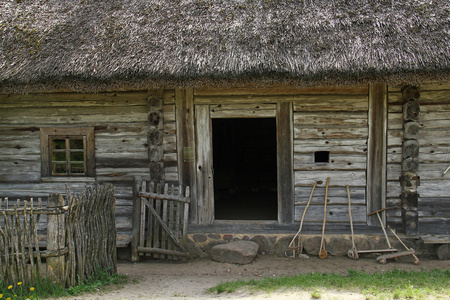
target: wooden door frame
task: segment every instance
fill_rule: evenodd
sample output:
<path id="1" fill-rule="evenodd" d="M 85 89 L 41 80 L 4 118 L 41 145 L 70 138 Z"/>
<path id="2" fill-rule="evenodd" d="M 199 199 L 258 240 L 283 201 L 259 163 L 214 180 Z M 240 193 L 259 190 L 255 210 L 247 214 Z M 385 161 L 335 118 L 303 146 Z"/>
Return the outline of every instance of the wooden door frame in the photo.
<path id="1" fill-rule="evenodd" d="M 262 117 L 274 117 L 276 121 L 277 149 L 277 190 L 278 222 L 280 225 L 285 224 L 292 224 L 294 221 L 294 186 L 293 163 L 293 143 L 292 102 L 278 102 L 274 107 L 273 113 L 264 112 L 260 115 L 255 115 L 254 112 L 248 114 L 249 118 Z M 212 224 L 214 221 L 214 186 L 212 172 L 213 161 L 212 144 L 212 132 L 211 119 L 215 117 L 210 114 L 210 104 L 195 104 L 196 168 L 197 193 L 196 197 L 197 213 L 196 219 L 198 224 Z M 239 117 L 247 117 L 240 112 Z"/>

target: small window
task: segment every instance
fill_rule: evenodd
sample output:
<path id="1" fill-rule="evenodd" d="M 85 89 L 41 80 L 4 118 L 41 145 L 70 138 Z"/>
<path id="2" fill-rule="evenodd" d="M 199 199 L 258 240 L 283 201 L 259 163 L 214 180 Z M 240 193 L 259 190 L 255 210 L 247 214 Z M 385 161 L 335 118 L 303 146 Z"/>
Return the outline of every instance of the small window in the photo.
<path id="1" fill-rule="evenodd" d="M 314 154 L 314 162 L 317 163 L 329 163 L 329 158 L 330 152 L 328 151 L 316 151 Z"/>
<path id="2" fill-rule="evenodd" d="M 41 142 L 42 176 L 94 176 L 94 133 L 93 128 L 86 128 L 45 128 L 41 129 Z"/>

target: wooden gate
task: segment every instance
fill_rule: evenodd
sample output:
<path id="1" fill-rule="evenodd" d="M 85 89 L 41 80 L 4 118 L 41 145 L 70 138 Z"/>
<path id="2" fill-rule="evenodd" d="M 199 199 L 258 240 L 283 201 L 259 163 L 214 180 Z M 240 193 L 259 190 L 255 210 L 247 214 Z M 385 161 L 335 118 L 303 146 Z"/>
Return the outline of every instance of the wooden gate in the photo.
<path id="1" fill-rule="evenodd" d="M 136 203 L 140 205 L 140 222 L 136 222 L 139 226 L 139 230 L 137 252 L 140 256 L 149 254 L 156 258 L 171 258 L 180 256 L 184 257 L 189 256 L 187 249 L 187 229 L 190 199 L 189 196 L 189 187 L 186 187 L 184 195 L 182 187 L 178 187 L 178 195 L 175 194 L 175 187 L 165 184 L 163 193 L 161 193 L 162 184 L 150 182 L 148 186 L 148 192 L 146 183 L 144 180 L 138 195 L 139 201 Z"/>

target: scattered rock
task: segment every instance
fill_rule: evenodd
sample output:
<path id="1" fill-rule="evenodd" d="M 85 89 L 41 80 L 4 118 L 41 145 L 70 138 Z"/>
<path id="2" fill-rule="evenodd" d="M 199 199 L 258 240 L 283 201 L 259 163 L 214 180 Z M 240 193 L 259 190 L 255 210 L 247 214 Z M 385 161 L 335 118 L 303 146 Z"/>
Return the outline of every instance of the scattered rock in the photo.
<path id="1" fill-rule="evenodd" d="M 450 258 L 450 246 L 447 244 L 443 245 L 438 246 L 437 251 L 437 256 L 439 260 L 449 260 Z"/>
<path id="2" fill-rule="evenodd" d="M 293 236 L 285 236 L 287 237 L 282 237 L 276 241 L 274 247 L 273 252 L 278 256 L 285 256 L 285 253 L 288 248 L 289 245 L 292 240 Z"/>
<path id="3" fill-rule="evenodd" d="M 256 256 L 259 248 L 258 244 L 254 242 L 250 241 L 241 241 L 235 241 L 225 244 L 215 246 L 211 248 L 211 258 L 216 261 L 224 263 L 239 264 L 248 264 L 252 262 Z"/>
<path id="4" fill-rule="evenodd" d="M 332 237 L 326 249 L 330 254 L 330 255 L 337 256 L 343 256 L 347 255 L 348 250 L 352 248 L 352 244 L 350 240 L 343 238 Z"/>
<path id="5" fill-rule="evenodd" d="M 273 244 L 265 237 L 261 235 L 254 236 L 251 240 L 259 245 L 259 249 L 258 252 L 262 254 L 263 253 L 267 254 L 271 254 L 273 251 Z"/>
<path id="6" fill-rule="evenodd" d="M 317 237 L 310 238 L 303 241 L 303 247 L 306 252 L 310 255 L 318 256 L 319 254 L 321 241 L 321 237 L 319 236 L 315 236 Z M 326 242 L 324 239 L 324 243 L 326 247 Z M 325 250 L 327 250 L 326 248 L 325 246 Z"/>

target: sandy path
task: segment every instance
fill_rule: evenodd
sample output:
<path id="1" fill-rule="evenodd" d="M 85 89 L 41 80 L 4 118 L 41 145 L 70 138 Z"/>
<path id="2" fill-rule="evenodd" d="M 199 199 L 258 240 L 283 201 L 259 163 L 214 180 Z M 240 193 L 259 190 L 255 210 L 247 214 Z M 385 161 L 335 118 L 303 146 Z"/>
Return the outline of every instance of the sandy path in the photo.
<path id="1" fill-rule="evenodd" d="M 120 263 L 118 269 L 119 273 L 126 274 L 130 277 L 129 283 L 122 288 L 99 293 L 73 297 L 68 299 L 208 299 L 214 298 L 233 299 L 311 299 L 311 290 L 307 291 L 292 290 L 269 293 L 253 293 L 245 290 L 230 294 L 206 294 L 207 289 L 216 285 L 221 282 L 242 279 L 246 280 L 271 276 L 280 276 L 314 272 L 335 272 L 345 274 L 347 269 L 362 270 L 369 272 L 381 272 L 394 269 L 412 270 L 431 269 L 437 268 L 450 269 L 450 261 L 442 261 L 426 259 L 421 259 L 420 265 L 413 265 L 411 257 L 405 257 L 396 262 L 390 261 L 385 265 L 378 264 L 374 258 L 364 258 L 357 261 L 344 257 L 332 257 L 322 260 L 316 257 L 308 259 L 294 259 L 271 256 L 259 256 L 251 265 L 233 265 L 214 262 L 209 259 L 197 259 L 184 262 L 172 262 L 151 260 L 140 263 Z M 347 291 L 320 290 L 322 299 L 366 299 L 362 294 L 346 292 Z"/>

